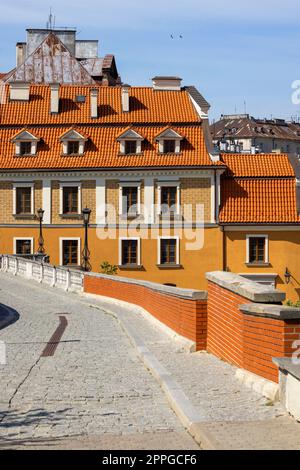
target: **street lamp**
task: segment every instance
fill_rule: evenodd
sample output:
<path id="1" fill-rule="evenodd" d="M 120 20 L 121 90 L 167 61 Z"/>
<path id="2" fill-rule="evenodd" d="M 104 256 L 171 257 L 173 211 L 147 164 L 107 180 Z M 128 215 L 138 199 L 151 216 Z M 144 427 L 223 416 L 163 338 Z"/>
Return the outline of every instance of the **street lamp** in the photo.
<path id="1" fill-rule="evenodd" d="M 286 268 L 286 271 L 284 277 L 285 275 L 285 281 L 288 286 L 290 284 L 292 275 L 291 274 L 288 268 Z"/>
<path id="2" fill-rule="evenodd" d="M 82 213 L 83 221 L 85 229 L 85 233 L 84 248 L 82 254 L 82 267 L 84 271 L 89 271 L 91 270 L 91 266 L 89 261 L 90 257 L 90 252 L 88 246 L 88 229 L 90 218 L 91 210 L 88 208 L 82 209 Z"/>
<path id="3" fill-rule="evenodd" d="M 40 208 L 37 212 L 38 217 L 40 226 L 39 234 L 39 238 L 38 242 L 39 242 L 38 254 L 44 254 L 45 250 L 44 249 L 44 240 L 42 232 L 42 225 L 44 213 L 45 212 L 44 210 Z"/>

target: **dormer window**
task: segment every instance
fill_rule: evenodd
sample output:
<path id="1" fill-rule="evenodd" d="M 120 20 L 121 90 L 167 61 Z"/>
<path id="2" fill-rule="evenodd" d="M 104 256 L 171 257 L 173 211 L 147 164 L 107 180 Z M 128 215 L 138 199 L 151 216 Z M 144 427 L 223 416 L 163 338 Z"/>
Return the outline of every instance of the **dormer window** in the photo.
<path id="1" fill-rule="evenodd" d="M 160 133 L 156 135 L 156 140 L 158 143 L 158 147 L 159 153 L 165 154 L 176 153 L 174 154 L 179 154 L 181 150 L 181 142 L 183 139 L 183 137 L 171 128 L 167 127 L 167 128 L 163 129 Z"/>
<path id="2" fill-rule="evenodd" d="M 137 152 L 137 141 L 135 140 L 126 140 L 125 143 L 125 154 L 127 155 L 132 154 L 136 154 Z"/>
<path id="3" fill-rule="evenodd" d="M 163 153 L 175 153 L 176 149 L 176 144 L 175 140 L 164 140 L 163 143 Z"/>
<path id="4" fill-rule="evenodd" d="M 88 137 L 84 135 L 75 129 L 71 129 L 67 131 L 61 136 L 60 135 L 60 140 L 62 144 L 62 151 L 63 155 L 70 156 L 79 155 L 83 155 L 85 150 L 85 143 L 88 139 Z"/>
<path id="5" fill-rule="evenodd" d="M 68 155 L 78 155 L 79 153 L 79 142 L 77 141 L 68 141 Z"/>
<path id="6" fill-rule="evenodd" d="M 23 129 L 15 135 L 11 141 L 11 142 L 15 144 L 15 155 L 17 156 L 36 155 L 37 151 L 37 145 L 40 140 L 40 138 L 34 135 L 26 129 Z"/>
<path id="7" fill-rule="evenodd" d="M 128 127 L 117 137 L 117 140 L 120 144 L 120 153 L 124 155 L 139 154 L 143 153 L 142 152 L 142 142 L 145 138 L 139 134 L 135 131 L 132 128 Z"/>
<path id="8" fill-rule="evenodd" d="M 31 151 L 32 143 L 30 142 L 23 141 L 25 142 L 20 142 L 20 155 L 30 155 L 31 153 Z"/>

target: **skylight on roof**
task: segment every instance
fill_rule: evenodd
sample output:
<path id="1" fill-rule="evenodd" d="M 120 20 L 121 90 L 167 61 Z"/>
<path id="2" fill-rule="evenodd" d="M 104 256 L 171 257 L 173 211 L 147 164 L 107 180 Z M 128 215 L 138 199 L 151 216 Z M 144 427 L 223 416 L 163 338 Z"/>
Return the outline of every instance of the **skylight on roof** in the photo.
<path id="1" fill-rule="evenodd" d="M 86 96 L 84 95 L 76 95 L 76 102 L 79 103 L 85 103 L 86 99 Z"/>

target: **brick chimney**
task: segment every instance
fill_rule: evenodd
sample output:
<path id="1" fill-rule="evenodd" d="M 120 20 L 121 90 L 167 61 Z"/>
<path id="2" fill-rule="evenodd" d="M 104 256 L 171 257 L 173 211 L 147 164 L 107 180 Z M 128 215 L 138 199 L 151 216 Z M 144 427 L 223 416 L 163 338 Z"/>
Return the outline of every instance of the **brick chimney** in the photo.
<path id="1" fill-rule="evenodd" d="M 182 80 L 180 77 L 168 76 L 156 76 L 152 78 L 153 88 L 154 90 L 167 91 L 180 91 L 181 89 L 181 84 Z"/>
<path id="2" fill-rule="evenodd" d="M 98 118 L 98 89 L 96 88 L 92 88 L 90 92 L 90 102 L 91 118 L 94 119 Z"/>
<path id="3" fill-rule="evenodd" d="M 121 89 L 122 101 L 122 111 L 125 112 L 129 112 L 130 110 L 130 104 L 129 95 L 130 85 L 126 84 L 124 84 Z"/>
<path id="4" fill-rule="evenodd" d="M 60 85 L 57 83 L 53 83 L 51 84 L 50 85 L 51 94 L 50 101 L 50 113 L 53 114 L 58 114 L 59 112 L 59 95 Z"/>
<path id="5" fill-rule="evenodd" d="M 29 83 L 21 82 L 11 82 L 10 85 L 10 100 L 13 101 L 29 101 L 30 97 L 30 85 Z"/>

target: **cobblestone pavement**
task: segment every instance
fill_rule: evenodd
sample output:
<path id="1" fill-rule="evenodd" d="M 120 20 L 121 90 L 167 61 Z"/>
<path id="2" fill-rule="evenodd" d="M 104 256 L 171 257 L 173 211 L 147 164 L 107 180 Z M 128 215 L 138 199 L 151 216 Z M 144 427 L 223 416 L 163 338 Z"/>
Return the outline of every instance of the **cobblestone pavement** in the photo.
<path id="1" fill-rule="evenodd" d="M 0 365 L 0 448 L 14 447 L 95 448 L 125 448 L 198 449 L 197 445 L 187 433 L 169 406 L 160 387 L 138 358 L 126 335 L 115 318 L 84 303 L 80 296 L 49 288 L 14 277 L 0 274 L 0 302 L 16 310 L 20 315 L 20 320 L 0 332 L 0 340 L 5 341 L 7 350 L 7 366 Z M 52 357 L 41 357 L 44 348 L 59 324 L 59 315 L 66 316 L 68 324 L 60 343 Z"/>
<path id="2" fill-rule="evenodd" d="M 196 444 L 185 431 L 169 407 L 164 396 L 156 382 L 138 359 L 122 328 L 114 316 L 130 325 L 149 349 L 172 375 L 202 417 L 202 425 L 224 449 L 300 449 L 300 425 L 290 418 L 279 404 L 273 405 L 267 400 L 239 383 L 235 377 L 235 368 L 206 353 L 189 353 L 157 324 L 139 313 L 133 307 L 99 298 L 73 295 L 0 274 L 0 302 L 16 309 L 20 314 L 20 321 L 0 332 L 0 340 L 7 341 L 8 355 L 8 365 L 4 368 L 0 366 L 0 438 L 4 446 L 25 446 L 31 448 L 96 448 L 197 449 Z M 68 326 L 53 357 L 40 358 L 41 353 L 58 324 L 59 314 L 65 315 L 68 320 Z"/>
<path id="3" fill-rule="evenodd" d="M 115 313 L 120 318 L 133 326 L 135 331 L 147 347 L 173 376 L 190 401 L 199 412 L 203 420 L 202 429 L 209 432 L 222 449 L 300 449 L 300 424 L 290 417 L 279 403 L 273 404 L 267 399 L 241 384 L 235 377 L 236 368 L 207 353 L 189 353 L 159 326 L 157 322 L 151 321 L 150 317 L 132 312 L 132 308 L 118 302 L 108 301 L 104 299 L 98 300 L 94 296 L 89 299 L 94 305 Z"/>

